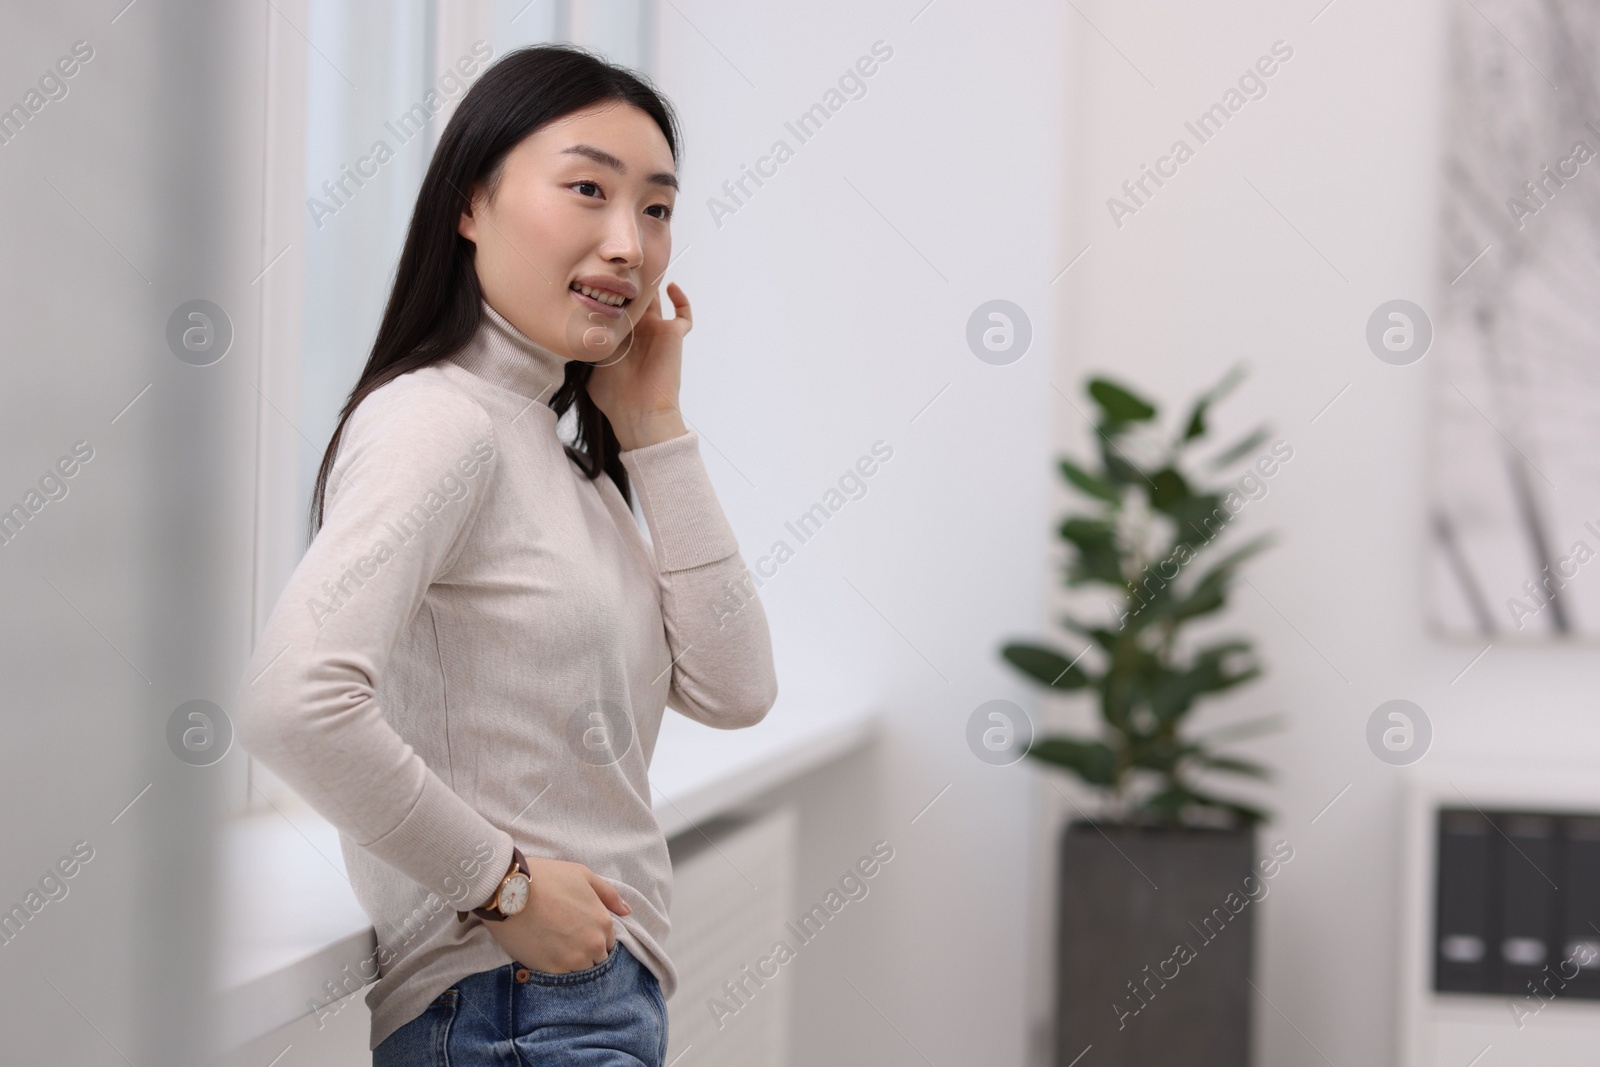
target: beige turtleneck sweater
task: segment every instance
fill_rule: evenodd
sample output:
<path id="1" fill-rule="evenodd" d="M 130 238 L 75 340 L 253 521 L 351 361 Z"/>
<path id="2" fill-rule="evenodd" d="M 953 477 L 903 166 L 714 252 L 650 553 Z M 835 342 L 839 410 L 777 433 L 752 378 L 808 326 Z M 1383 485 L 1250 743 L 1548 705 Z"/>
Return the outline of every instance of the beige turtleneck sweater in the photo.
<path id="1" fill-rule="evenodd" d="M 254 650 L 234 704 L 240 741 L 339 829 L 351 885 L 377 929 L 379 978 L 368 994 L 374 1047 L 462 977 L 512 962 L 478 918 L 458 924 L 455 913 L 486 902 L 509 865 L 513 843 L 526 854 L 584 863 L 615 886 L 633 912 L 612 918 L 616 935 L 673 995 L 677 976 L 665 951 L 672 872 L 646 777 L 665 705 L 713 728 L 734 729 L 759 723 L 777 697 L 768 624 L 702 462 L 695 432 L 621 454 L 651 536 L 648 542 L 611 479 L 588 480 L 565 454 L 548 400 L 563 379 L 564 359 L 531 341 L 485 304 L 483 325 L 466 350 L 380 387 L 352 412 L 333 467 L 322 526 L 287 584 Z M 730 588 L 749 601 L 729 614 Z"/>

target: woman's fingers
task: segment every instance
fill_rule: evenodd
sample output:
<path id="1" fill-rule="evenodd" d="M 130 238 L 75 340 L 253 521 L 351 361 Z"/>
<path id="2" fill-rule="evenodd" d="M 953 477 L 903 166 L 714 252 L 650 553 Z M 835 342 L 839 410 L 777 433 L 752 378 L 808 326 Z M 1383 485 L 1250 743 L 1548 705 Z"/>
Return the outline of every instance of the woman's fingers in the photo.
<path id="1" fill-rule="evenodd" d="M 667 292 L 674 305 L 674 320 L 683 320 L 685 324 L 683 333 L 687 333 L 692 327 L 693 320 L 690 303 L 683 289 L 676 282 L 667 284 Z"/>
<path id="2" fill-rule="evenodd" d="M 631 913 L 631 907 L 624 900 L 612 884 L 591 871 L 589 875 L 589 881 L 602 903 L 611 911 L 619 915 L 625 915 Z"/>
<path id="3" fill-rule="evenodd" d="M 674 282 L 668 284 L 665 290 L 674 307 L 674 317 L 671 321 L 675 322 L 682 321 L 685 334 L 692 326 L 692 311 L 686 295 L 682 288 Z M 666 322 L 662 297 L 662 291 L 658 288 L 640 321 L 655 320 Z"/>

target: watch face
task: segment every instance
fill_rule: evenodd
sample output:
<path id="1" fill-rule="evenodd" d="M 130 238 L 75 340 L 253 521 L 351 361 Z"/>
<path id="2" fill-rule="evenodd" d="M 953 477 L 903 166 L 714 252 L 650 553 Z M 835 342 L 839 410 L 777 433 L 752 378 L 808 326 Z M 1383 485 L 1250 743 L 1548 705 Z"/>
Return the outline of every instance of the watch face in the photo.
<path id="1" fill-rule="evenodd" d="M 502 914 L 509 916 L 519 913 L 527 904 L 529 897 L 529 879 L 519 872 L 509 877 L 502 885 L 497 906 Z"/>

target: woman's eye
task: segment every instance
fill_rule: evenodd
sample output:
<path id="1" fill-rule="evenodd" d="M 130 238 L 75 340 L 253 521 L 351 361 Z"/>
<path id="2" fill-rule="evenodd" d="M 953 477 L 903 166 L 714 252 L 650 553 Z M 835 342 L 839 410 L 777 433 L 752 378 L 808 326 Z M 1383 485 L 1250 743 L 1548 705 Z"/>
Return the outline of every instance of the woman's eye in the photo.
<path id="1" fill-rule="evenodd" d="M 673 215 L 673 207 L 666 205 L 654 205 L 646 210 L 648 211 L 658 210 L 663 213 L 653 216 L 664 221 L 670 220 Z"/>
<path id="2" fill-rule="evenodd" d="M 591 181 L 580 181 L 582 182 L 575 183 L 573 187 L 581 190 L 586 187 L 599 190 L 598 184 Z M 589 195 L 587 194 L 579 193 L 582 195 Z"/>

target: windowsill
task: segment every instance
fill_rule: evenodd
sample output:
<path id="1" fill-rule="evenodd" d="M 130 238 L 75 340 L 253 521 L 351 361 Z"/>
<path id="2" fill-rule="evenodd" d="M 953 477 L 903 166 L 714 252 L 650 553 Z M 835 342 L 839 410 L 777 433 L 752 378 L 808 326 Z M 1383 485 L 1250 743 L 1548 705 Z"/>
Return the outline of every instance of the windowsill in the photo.
<path id="1" fill-rule="evenodd" d="M 305 806 L 281 804 L 237 820 L 224 834 L 223 898 L 233 903 L 220 947 L 224 1038 L 230 1048 L 288 1023 L 332 999 L 324 983 L 341 980 L 376 949 L 375 933 L 348 885 L 337 830 Z M 878 728 L 882 714 L 868 710 L 804 718 L 775 710 L 762 722 L 746 730 L 712 730 L 671 711 L 664 715 L 650 773 L 655 815 L 668 839 L 866 745 Z"/>

